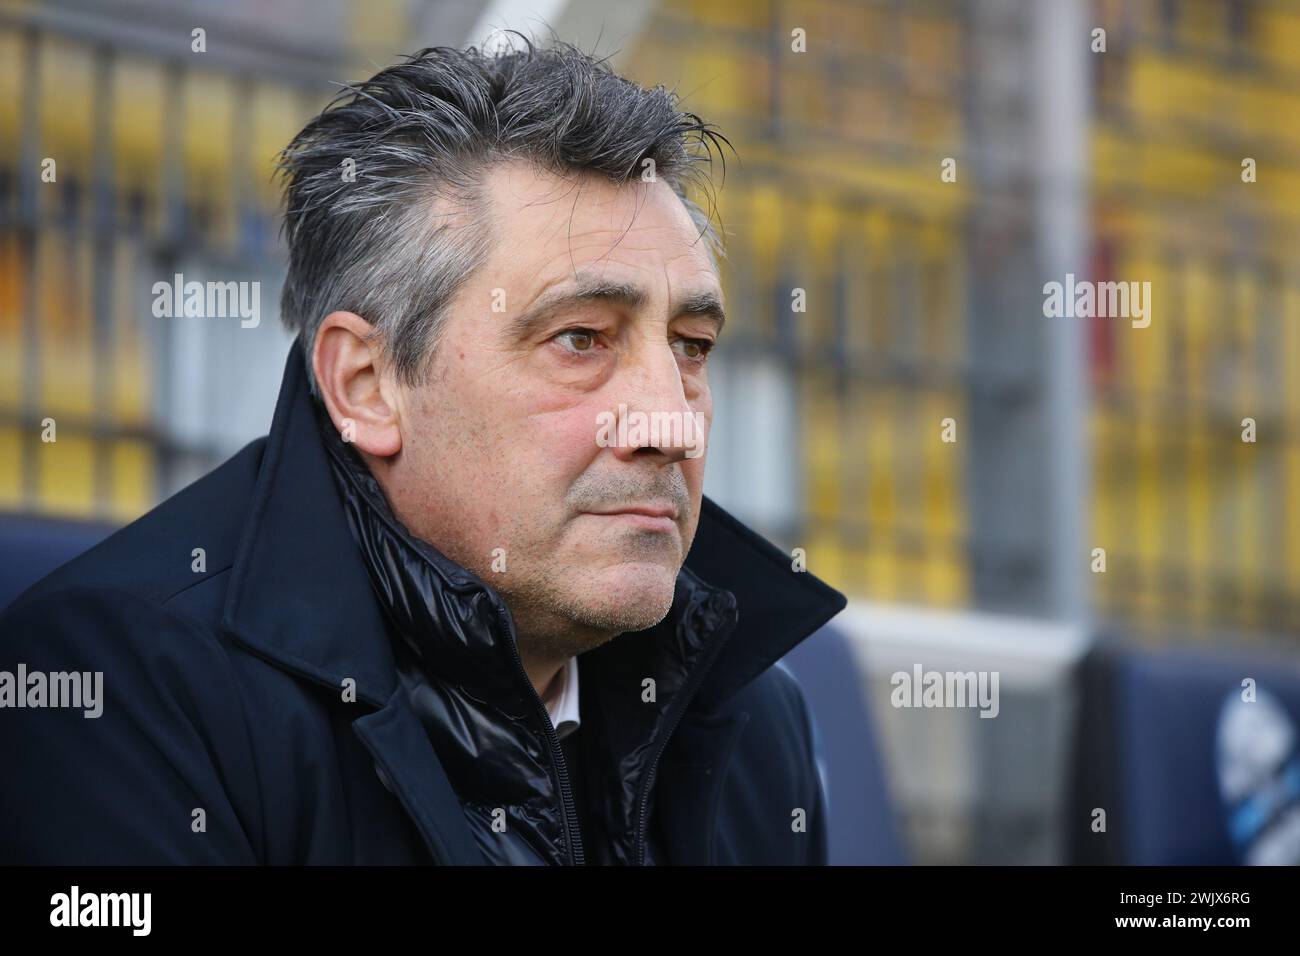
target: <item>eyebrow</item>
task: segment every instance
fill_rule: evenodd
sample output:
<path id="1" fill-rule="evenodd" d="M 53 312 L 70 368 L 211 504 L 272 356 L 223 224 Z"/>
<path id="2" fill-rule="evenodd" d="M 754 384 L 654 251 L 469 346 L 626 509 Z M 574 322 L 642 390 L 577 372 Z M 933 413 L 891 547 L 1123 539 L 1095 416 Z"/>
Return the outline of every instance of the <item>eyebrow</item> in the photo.
<path id="1" fill-rule="evenodd" d="M 620 306 L 632 311 L 642 308 L 650 297 L 640 286 L 580 274 L 574 285 L 545 293 L 522 314 L 510 322 L 505 331 L 512 341 L 521 341 L 528 338 L 558 312 L 593 302 L 599 302 Z M 670 311 L 674 318 L 685 315 L 700 316 L 714 321 L 720 330 L 725 323 L 725 311 L 720 297 L 712 290 L 702 290 L 688 295 L 676 302 Z"/>

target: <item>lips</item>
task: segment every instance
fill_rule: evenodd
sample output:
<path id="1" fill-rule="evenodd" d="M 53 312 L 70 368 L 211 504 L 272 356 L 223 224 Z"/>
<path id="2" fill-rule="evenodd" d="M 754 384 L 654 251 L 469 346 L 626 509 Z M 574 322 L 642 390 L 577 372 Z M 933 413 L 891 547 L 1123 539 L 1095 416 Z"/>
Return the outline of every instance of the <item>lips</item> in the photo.
<path id="1" fill-rule="evenodd" d="M 651 502 L 620 506 L 600 511 L 586 512 L 590 515 L 617 522 L 621 525 L 643 532 L 661 534 L 672 534 L 678 531 L 677 520 L 680 513 L 679 509 L 670 503 L 662 502 Z"/>
<path id="2" fill-rule="evenodd" d="M 677 508 L 670 504 L 650 503 L 624 506 L 601 511 L 593 511 L 588 513 L 603 516 L 638 515 L 653 518 L 664 518 L 676 521 L 679 513 Z"/>

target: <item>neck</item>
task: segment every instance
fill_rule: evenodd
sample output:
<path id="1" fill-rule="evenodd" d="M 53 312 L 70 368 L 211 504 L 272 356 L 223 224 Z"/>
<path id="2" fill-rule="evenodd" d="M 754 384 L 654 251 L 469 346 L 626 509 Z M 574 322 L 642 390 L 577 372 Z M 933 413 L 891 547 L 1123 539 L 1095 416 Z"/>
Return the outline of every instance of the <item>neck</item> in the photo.
<path id="1" fill-rule="evenodd" d="M 567 664 L 568 658 L 557 659 L 552 657 L 542 660 L 530 658 L 522 654 L 525 673 L 541 699 L 545 701 L 560 677 L 560 672 Z"/>
<path id="2" fill-rule="evenodd" d="M 517 645 L 524 670 L 530 682 L 543 699 L 562 669 L 572 657 L 601 646 L 617 636 L 618 632 L 598 629 L 570 618 L 562 618 L 551 611 L 532 602 L 524 601 L 517 596 L 502 593 L 514 622 Z"/>

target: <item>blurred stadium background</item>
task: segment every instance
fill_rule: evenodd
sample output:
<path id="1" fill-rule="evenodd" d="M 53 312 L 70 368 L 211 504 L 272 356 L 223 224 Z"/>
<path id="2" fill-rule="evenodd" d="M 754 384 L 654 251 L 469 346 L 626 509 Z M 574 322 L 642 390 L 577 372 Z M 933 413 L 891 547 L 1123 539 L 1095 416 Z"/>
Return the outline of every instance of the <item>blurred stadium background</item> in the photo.
<path id="1" fill-rule="evenodd" d="M 861 812 L 837 833 L 843 862 L 1223 862 L 1237 855 L 1216 786 L 1218 705 L 1247 676 L 1269 684 L 1297 717 L 1296 627 L 1300 622 L 1300 374 L 1300 4 L 1278 0 L 578 0 L 470 2 L 299 0 L 0 0 L 0 532 L 14 566 L 69 526 L 100 529 L 131 520 L 267 429 L 287 342 L 276 317 L 282 263 L 272 157 L 337 88 L 423 46 L 480 44 L 494 27 L 555 31 L 646 85 L 666 84 L 735 143 L 718 196 L 729 252 L 723 275 L 734 323 L 714 359 L 718 423 L 710 449 L 709 492 L 855 599 L 834 630 L 848 647 L 865 729 L 852 727 L 853 703 L 818 711 L 829 748 L 880 769 L 832 790 L 833 813 Z M 1001 672 L 1000 718 L 891 708 L 889 675 L 913 665 Z M 173 276 L 261 281 L 261 323 L 152 317 L 150 285 Z M 1153 283 L 1153 322 L 1044 318 L 1042 285 L 1065 276 Z M 1106 834 L 1091 828 L 1095 807 L 1111 812 Z M 57 160 L 57 185 L 41 181 L 44 158 Z M 1241 441 L 1244 417 L 1257 421 L 1258 442 Z M 191 52 L 193 28 L 206 30 L 206 53 Z M 57 443 L 41 441 L 44 419 L 57 421 Z M 807 53 L 791 50 L 793 29 L 806 30 Z M 1106 548 L 1106 572 L 1091 572 L 1095 547 Z M 939 440 L 943 419 L 954 420 L 957 442 Z M 792 311 L 793 289 L 806 290 L 807 312 Z M 1244 159 L 1256 161 L 1257 182 L 1242 182 Z"/>

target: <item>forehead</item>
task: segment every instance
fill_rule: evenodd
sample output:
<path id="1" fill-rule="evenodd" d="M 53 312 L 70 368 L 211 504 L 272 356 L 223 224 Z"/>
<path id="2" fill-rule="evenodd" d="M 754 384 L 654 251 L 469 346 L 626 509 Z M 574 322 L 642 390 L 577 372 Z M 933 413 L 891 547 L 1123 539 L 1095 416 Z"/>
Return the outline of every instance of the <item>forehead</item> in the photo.
<path id="1" fill-rule="evenodd" d="M 523 163 L 502 163 L 488 173 L 485 184 L 496 241 L 490 270 L 498 278 L 528 285 L 544 285 L 594 263 L 611 267 L 605 271 L 650 271 L 666 275 L 671 283 L 688 282 L 692 285 L 718 285 L 704 240 L 680 199 L 664 181 L 615 184 L 597 174 L 576 172 L 560 175 Z"/>

